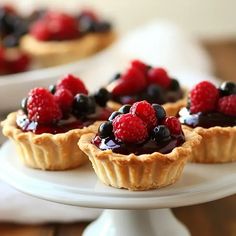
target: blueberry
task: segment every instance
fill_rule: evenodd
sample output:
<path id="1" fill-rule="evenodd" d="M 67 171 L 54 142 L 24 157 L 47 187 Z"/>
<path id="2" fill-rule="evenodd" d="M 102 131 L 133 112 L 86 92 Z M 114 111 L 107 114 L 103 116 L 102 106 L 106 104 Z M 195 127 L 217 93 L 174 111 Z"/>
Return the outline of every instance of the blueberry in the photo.
<path id="1" fill-rule="evenodd" d="M 96 102 L 99 106 L 104 107 L 105 107 L 107 102 L 111 97 L 110 93 L 106 90 L 108 89 L 102 88 L 94 95 L 94 97 Z"/>
<path id="2" fill-rule="evenodd" d="M 6 36 L 3 40 L 3 46 L 8 48 L 13 47 L 14 47 L 18 46 L 19 42 L 19 38 L 17 36 L 13 35 L 10 35 Z"/>
<path id="3" fill-rule="evenodd" d="M 21 108 L 26 115 L 28 114 L 27 107 L 28 98 L 26 97 L 22 99 L 21 104 Z"/>
<path id="4" fill-rule="evenodd" d="M 161 105 L 157 104 L 152 104 L 152 106 L 154 109 L 156 113 L 156 116 L 159 121 L 164 119 L 166 117 L 166 113 L 164 109 Z"/>
<path id="5" fill-rule="evenodd" d="M 164 125 L 160 125 L 156 127 L 153 130 L 151 135 L 154 140 L 158 143 L 160 143 L 170 141 L 171 138 L 169 129 Z"/>
<path id="6" fill-rule="evenodd" d="M 95 24 L 95 31 L 98 32 L 106 32 L 111 30 L 111 25 L 110 23 L 106 21 L 101 21 L 103 22 L 97 22 L 97 24 Z"/>
<path id="7" fill-rule="evenodd" d="M 110 116 L 108 119 L 110 121 L 114 120 L 115 116 L 116 118 L 117 116 L 122 114 L 122 113 L 118 111 L 114 111 Z"/>
<path id="8" fill-rule="evenodd" d="M 113 128 L 112 123 L 111 121 L 107 121 L 103 123 L 99 126 L 98 133 L 101 138 L 105 138 L 110 136 L 112 134 Z"/>
<path id="9" fill-rule="evenodd" d="M 164 96 L 163 89 L 159 86 L 155 84 L 150 84 L 152 85 L 149 85 L 146 91 L 147 100 L 151 102 L 150 103 L 156 102 L 163 103 L 164 101 Z"/>
<path id="10" fill-rule="evenodd" d="M 72 109 L 72 113 L 77 117 L 83 117 L 87 115 L 92 113 L 95 109 L 94 108 L 94 103 L 91 98 L 92 97 L 87 96 L 83 94 L 77 94 L 74 98 Z"/>
<path id="11" fill-rule="evenodd" d="M 96 102 L 93 96 L 88 96 L 88 102 L 89 100 L 88 107 L 88 114 L 90 114 L 95 113 L 96 109 Z"/>
<path id="12" fill-rule="evenodd" d="M 232 82 L 225 82 L 223 83 L 222 83 L 219 90 L 220 90 L 220 94 L 223 96 L 227 96 L 229 95 L 236 94 L 236 83 Z"/>
<path id="13" fill-rule="evenodd" d="M 119 79 L 121 75 L 122 74 L 119 73 L 115 74 L 115 76 L 113 76 L 113 77 L 110 81 L 110 83 Z"/>
<path id="14" fill-rule="evenodd" d="M 50 93 L 55 94 L 56 90 L 56 85 L 50 85 L 49 88 Z"/>
<path id="15" fill-rule="evenodd" d="M 171 79 L 170 90 L 174 91 L 178 91 L 180 89 L 180 85 L 178 81 L 179 80 L 173 79 Z"/>
<path id="16" fill-rule="evenodd" d="M 81 33 L 94 32 L 96 31 L 96 24 L 92 18 L 86 15 L 82 15 L 84 16 L 79 16 L 79 29 Z"/>
<path id="17" fill-rule="evenodd" d="M 118 110 L 119 112 L 124 114 L 129 113 L 131 106 L 132 105 L 127 104 L 125 105 L 124 105 Z"/>

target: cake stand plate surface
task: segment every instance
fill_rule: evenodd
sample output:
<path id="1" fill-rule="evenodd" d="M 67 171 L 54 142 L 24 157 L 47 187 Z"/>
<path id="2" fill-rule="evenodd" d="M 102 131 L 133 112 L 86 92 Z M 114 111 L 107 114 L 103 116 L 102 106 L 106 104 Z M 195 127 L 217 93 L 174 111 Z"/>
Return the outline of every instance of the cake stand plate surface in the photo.
<path id="1" fill-rule="evenodd" d="M 225 197 L 236 193 L 236 163 L 220 164 L 188 164 L 184 170 L 183 175 L 179 181 L 173 185 L 158 190 L 142 191 L 138 191 L 134 192 L 122 189 L 113 188 L 105 185 L 98 180 L 90 164 L 86 165 L 74 170 L 62 171 L 44 171 L 27 168 L 21 164 L 12 143 L 8 142 L 2 146 L 0 153 L 1 162 L 0 169 L 0 177 L 15 188 L 30 195 L 47 200 L 64 204 L 86 207 L 110 209 L 120 209 L 118 210 L 105 210 L 101 216 L 86 229 L 83 235 L 88 236 L 96 235 L 101 236 L 135 235 L 136 236 L 166 236 L 171 235 L 182 236 L 189 235 L 187 229 L 179 222 L 174 217 L 169 209 L 160 209 L 163 208 L 169 208 L 201 203 Z"/>

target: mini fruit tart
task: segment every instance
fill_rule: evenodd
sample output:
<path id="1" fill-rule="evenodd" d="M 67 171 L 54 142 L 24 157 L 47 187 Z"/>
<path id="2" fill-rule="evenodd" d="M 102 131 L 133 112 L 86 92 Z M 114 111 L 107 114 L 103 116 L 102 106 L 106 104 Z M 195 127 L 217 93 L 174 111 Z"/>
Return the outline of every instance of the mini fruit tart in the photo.
<path id="1" fill-rule="evenodd" d="M 112 99 L 108 104 L 112 109 L 117 110 L 124 104 L 133 104 L 133 103 L 144 99 L 151 103 L 155 103 L 162 104 L 166 111 L 168 115 L 175 116 L 178 112 L 186 103 L 185 90 L 181 88 L 179 82 L 175 79 L 171 78 L 165 69 L 158 67 L 152 67 L 139 60 L 132 60 L 129 68 L 122 74 L 116 74 L 112 80 L 107 87 L 108 91 L 112 94 Z"/>
<path id="2" fill-rule="evenodd" d="M 187 107 L 181 109 L 179 113 L 181 123 L 196 133 L 202 136 L 200 147 L 197 151 L 193 150 L 191 158 L 193 162 L 208 163 L 222 163 L 236 161 L 236 84 L 232 82 L 224 82 L 219 88 L 207 81 L 203 81 L 198 84 L 190 91 L 188 105 Z"/>
<path id="3" fill-rule="evenodd" d="M 187 129 L 182 130 L 180 122 L 177 118 L 172 116 L 166 118 L 166 113 L 163 107 L 157 104 L 151 104 L 144 100 L 144 101 L 137 102 L 132 105 L 123 105 L 122 112 L 115 112 L 110 116 L 108 120 L 100 125 L 97 134 L 86 134 L 81 137 L 79 142 L 79 146 L 88 156 L 98 177 L 103 183 L 118 188 L 123 188 L 131 190 L 145 190 L 158 188 L 175 183 L 180 177 L 184 167 L 188 159 L 191 155 L 192 150 L 198 147 L 201 137 Z"/>
<path id="4" fill-rule="evenodd" d="M 96 96 L 87 96 L 88 92 L 81 80 L 71 75 L 67 75 L 55 85 L 51 86 L 49 90 L 44 88 L 37 88 L 33 89 L 29 92 L 28 97 L 22 100 L 21 110 L 9 114 L 6 120 L 1 123 L 3 130 L 3 134 L 14 141 L 16 147 L 20 158 L 24 164 L 30 167 L 46 170 L 61 170 L 74 168 L 84 163 L 87 159 L 85 154 L 78 148 L 77 143 L 81 135 L 91 132 L 95 132 L 100 124 L 99 120 L 105 120 L 111 115 L 111 110 L 106 108 L 104 98 L 100 95 L 99 106 L 96 102 L 96 98 L 101 92 L 97 93 Z"/>
<path id="5" fill-rule="evenodd" d="M 47 11 L 45 14 L 31 25 L 29 34 L 24 36 L 21 41 L 21 48 L 35 59 L 35 63 L 40 66 L 47 67 L 68 63 L 74 61 L 87 57 L 109 46 L 115 39 L 115 34 L 112 30 L 111 24 L 109 22 L 101 20 L 94 12 L 86 10 L 81 12 L 78 16 L 72 16 L 64 13 Z"/>

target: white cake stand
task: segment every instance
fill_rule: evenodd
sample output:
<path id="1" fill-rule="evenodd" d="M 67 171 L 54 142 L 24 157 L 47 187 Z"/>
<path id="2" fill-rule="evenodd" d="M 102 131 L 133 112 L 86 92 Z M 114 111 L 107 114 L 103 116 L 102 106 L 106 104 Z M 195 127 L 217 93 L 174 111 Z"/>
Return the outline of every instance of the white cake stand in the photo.
<path id="1" fill-rule="evenodd" d="M 169 208 L 201 203 L 210 201 L 224 197 L 236 193 L 236 163 L 207 165 L 208 164 L 188 164 L 181 179 L 174 185 L 157 190 L 134 192 L 110 187 L 103 184 L 98 180 L 90 165 L 84 166 L 75 170 L 53 172 L 36 170 L 25 167 L 20 163 L 15 152 L 14 148 L 11 143 L 7 142 L 3 146 L 0 152 L 1 163 L 0 168 L 0 175 L 5 181 L 17 189 L 21 191 L 36 197 L 59 203 L 77 206 L 96 208 L 113 209 L 111 210 L 104 210 L 103 214 L 95 221 L 88 226 L 82 236 L 179 236 L 186 236 L 190 235 L 187 229 L 174 217 Z"/>

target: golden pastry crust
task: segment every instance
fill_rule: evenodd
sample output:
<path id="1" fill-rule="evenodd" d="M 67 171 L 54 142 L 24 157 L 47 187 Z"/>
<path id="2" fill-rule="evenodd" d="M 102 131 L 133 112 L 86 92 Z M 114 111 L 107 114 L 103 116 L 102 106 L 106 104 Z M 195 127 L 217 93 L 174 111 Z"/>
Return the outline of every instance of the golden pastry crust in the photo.
<path id="1" fill-rule="evenodd" d="M 198 150 L 193 150 L 191 157 L 191 162 L 208 163 L 224 163 L 236 161 L 236 126 L 232 127 L 222 127 L 218 126 L 207 128 L 197 127 L 193 129 L 187 126 L 184 128 L 189 130 L 198 134 L 202 137 L 202 139 Z"/>
<path id="2" fill-rule="evenodd" d="M 100 122 L 97 122 L 90 126 L 82 129 L 77 129 L 71 130 L 65 133 L 55 134 L 44 133 L 42 134 L 35 134 L 31 132 L 24 132 L 16 126 L 16 118 L 17 112 L 12 112 L 14 113 L 10 113 L 5 121 L 1 122 L 2 130 L 3 134 L 9 138 L 13 141 L 16 147 L 17 152 L 22 162 L 29 167 L 34 168 L 45 170 L 60 170 L 71 169 L 79 166 L 86 162 L 87 158 L 85 154 L 78 148 L 77 143 L 80 137 L 84 134 L 91 132 L 95 132 L 98 128 Z"/>
<path id="3" fill-rule="evenodd" d="M 64 64 L 71 62 L 76 61 L 89 56 L 107 47 L 114 41 L 116 37 L 115 33 L 111 31 L 106 33 L 91 33 L 86 35 L 81 38 L 72 40 L 58 41 L 41 41 L 37 40 L 29 34 L 22 37 L 20 44 L 21 49 L 27 53 L 32 56 L 36 64 L 42 67 L 47 67 L 59 65 Z"/>
<path id="4" fill-rule="evenodd" d="M 125 155 L 115 153 L 110 150 L 102 151 L 90 142 L 95 134 L 86 134 L 81 137 L 78 144 L 81 150 L 87 154 L 99 179 L 106 184 L 118 188 L 125 188 L 131 190 L 145 190 L 158 188 L 172 184 L 178 180 L 182 173 L 184 166 L 191 154 L 192 149 L 197 148 L 200 142 L 201 138 L 200 136 L 186 129 L 184 129 L 186 140 L 182 146 L 174 148 L 169 154 L 163 154 L 156 152 L 151 154 L 137 155 L 133 154 Z"/>

